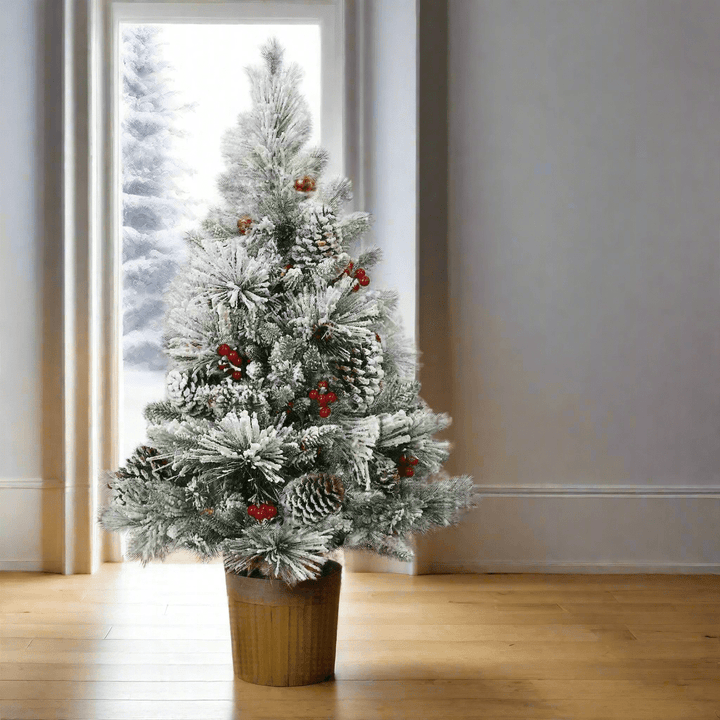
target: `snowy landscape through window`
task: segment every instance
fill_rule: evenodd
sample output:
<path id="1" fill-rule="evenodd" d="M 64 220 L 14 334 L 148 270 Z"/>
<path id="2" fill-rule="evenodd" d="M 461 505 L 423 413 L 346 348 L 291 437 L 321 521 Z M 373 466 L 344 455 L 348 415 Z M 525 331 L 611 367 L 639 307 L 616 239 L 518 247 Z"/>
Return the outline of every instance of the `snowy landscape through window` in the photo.
<path id="1" fill-rule="evenodd" d="M 163 295 L 185 257 L 185 233 L 220 199 L 215 182 L 223 167 L 220 145 L 223 132 L 235 124 L 237 115 L 250 107 L 249 85 L 244 68 L 271 35 L 284 45 L 288 60 L 298 63 L 305 73 L 301 89 L 308 102 L 313 122 L 312 142 L 321 143 L 321 32 L 318 24 L 237 24 L 144 23 L 120 25 L 120 61 L 122 188 L 122 279 L 123 369 L 121 385 L 121 458 L 145 439 L 146 426 L 142 412 L 147 403 L 164 397 L 166 362 L 162 349 L 162 327 L 165 310 Z"/>

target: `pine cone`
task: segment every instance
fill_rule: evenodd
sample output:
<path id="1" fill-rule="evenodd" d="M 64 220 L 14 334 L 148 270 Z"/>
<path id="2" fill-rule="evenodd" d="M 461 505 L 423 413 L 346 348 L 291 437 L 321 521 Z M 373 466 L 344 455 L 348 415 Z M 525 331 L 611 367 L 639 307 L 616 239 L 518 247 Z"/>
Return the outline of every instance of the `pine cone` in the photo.
<path id="1" fill-rule="evenodd" d="M 172 370 L 167 374 L 166 383 L 168 400 L 174 404 L 181 412 L 191 413 L 199 409 L 196 398 L 196 394 L 200 385 L 200 381 L 196 372 L 189 373 L 176 370 Z"/>
<path id="2" fill-rule="evenodd" d="M 281 501 L 285 514 L 298 523 L 307 525 L 314 524 L 340 509 L 345 493 L 344 487 L 339 477 L 323 473 L 317 474 L 308 474 L 290 482 L 284 490 Z"/>
<path id="3" fill-rule="evenodd" d="M 395 489 L 398 485 L 400 478 L 396 464 L 389 458 L 383 457 L 375 463 L 371 464 L 370 471 L 371 477 L 374 485 L 387 492 Z"/>
<path id="4" fill-rule="evenodd" d="M 308 207 L 304 224 L 298 229 L 292 254 L 293 258 L 300 264 L 318 264 L 327 258 L 339 256 L 342 252 L 341 232 L 337 225 L 335 215 L 329 207 L 315 204 Z"/>
<path id="5" fill-rule="evenodd" d="M 124 466 L 114 473 L 115 478 L 119 480 L 127 480 L 140 479 L 146 482 L 153 481 L 166 481 L 171 470 L 168 460 L 158 458 L 159 451 L 155 448 L 147 446 L 139 446 L 130 457 Z"/>
<path id="6" fill-rule="evenodd" d="M 383 357 L 381 348 L 379 344 L 373 345 L 367 344 L 351 350 L 350 357 L 337 363 L 337 372 L 344 382 L 349 395 L 354 398 L 358 405 L 371 406 L 379 392 L 384 375 L 382 364 Z"/>

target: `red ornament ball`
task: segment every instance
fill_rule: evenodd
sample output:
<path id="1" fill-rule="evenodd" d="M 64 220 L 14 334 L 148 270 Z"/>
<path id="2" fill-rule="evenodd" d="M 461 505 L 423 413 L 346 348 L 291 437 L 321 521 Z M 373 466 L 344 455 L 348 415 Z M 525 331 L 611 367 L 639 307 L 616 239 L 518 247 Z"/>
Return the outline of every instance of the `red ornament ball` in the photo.
<path id="1" fill-rule="evenodd" d="M 252 219 L 250 215 L 242 215 L 237 222 L 237 226 L 238 230 L 241 235 L 245 235 L 247 231 L 252 223 Z"/>
<path id="2" fill-rule="evenodd" d="M 240 380 L 242 377 L 242 372 L 238 371 L 233 371 L 232 374 L 232 379 L 236 380 Z"/>
<path id="3" fill-rule="evenodd" d="M 331 414 L 331 409 L 326 405 L 325 405 L 320 408 L 319 413 L 320 417 L 325 418 L 329 417 Z"/>
<path id="4" fill-rule="evenodd" d="M 319 395 L 318 390 L 314 389 L 308 393 L 308 397 L 312 400 L 317 400 Z"/>
<path id="5" fill-rule="evenodd" d="M 369 277 L 365 275 L 362 276 L 357 279 L 361 286 L 365 286 L 369 285 L 370 281 Z"/>
<path id="6" fill-rule="evenodd" d="M 217 351 L 218 355 L 222 356 L 226 356 L 231 352 L 231 348 L 226 344 L 221 344 L 217 349 Z"/>
<path id="7" fill-rule="evenodd" d="M 313 192 L 316 188 L 316 183 L 314 179 L 309 176 L 304 176 L 304 177 L 295 181 L 295 187 L 296 191 L 303 192 Z"/>

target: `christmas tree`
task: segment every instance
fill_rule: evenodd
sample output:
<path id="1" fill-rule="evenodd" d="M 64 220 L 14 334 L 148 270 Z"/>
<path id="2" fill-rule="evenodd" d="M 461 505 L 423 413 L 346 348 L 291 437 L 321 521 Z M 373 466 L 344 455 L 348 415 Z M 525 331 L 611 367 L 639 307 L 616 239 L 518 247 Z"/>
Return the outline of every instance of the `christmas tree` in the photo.
<path id="1" fill-rule="evenodd" d="M 162 323 L 165 310 L 163 296 L 177 271 L 184 248 L 183 236 L 174 230 L 175 224 L 186 212 L 184 202 L 179 197 L 175 179 L 186 170 L 172 155 L 174 124 L 180 112 L 187 108 L 179 107 L 164 75 L 168 65 L 161 59 L 159 36 L 160 28 L 141 25 L 124 28 L 122 35 L 122 78 L 123 82 L 122 159 L 123 222 L 122 237 L 123 307 L 123 358 L 126 365 L 164 371 L 168 360 L 162 351 Z"/>
<path id="2" fill-rule="evenodd" d="M 289 584 L 319 576 L 328 557 L 339 548 L 361 548 L 407 560 L 412 557 L 408 535 L 455 523 L 461 510 L 472 506 L 470 477 L 450 477 L 441 470 L 450 447 L 432 436 L 449 425 L 449 416 L 434 413 L 419 396 L 415 349 L 403 336 L 396 316 L 397 293 L 372 288 L 371 270 L 381 257 L 377 249 L 357 250 L 370 222 L 368 213 L 343 213 L 352 191 L 348 179 L 321 180 L 328 156 L 322 149 L 306 147 L 311 130 L 309 108 L 297 89 L 302 73 L 296 65 L 286 65 L 276 40 L 263 47 L 264 66 L 248 69 L 253 106 L 222 139 L 226 171 L 218 178 L 223 201 L 188 238 L 190 254 L 168 293 L 165 350 L 170 362 L 166 399 L 146 407 L 149 445 L 138 448 L 119 471 L 110 475 L 111 500 L 101 517 L 104 528 L 129 534 L 128 555 L 146 562 L 182 547 L 205 559 L 222 553 L 227 571 L 280 578 Z"/>

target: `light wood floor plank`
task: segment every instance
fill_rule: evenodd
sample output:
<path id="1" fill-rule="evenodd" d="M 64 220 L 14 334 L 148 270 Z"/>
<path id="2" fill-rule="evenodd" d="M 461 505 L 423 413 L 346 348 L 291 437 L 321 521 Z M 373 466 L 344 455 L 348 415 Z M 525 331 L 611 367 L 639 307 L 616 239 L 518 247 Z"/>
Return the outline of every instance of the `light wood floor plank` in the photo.
<path id="1" fill-rule="evenodd" d="M 302 703 L 292 700 L 274 700 L 266 705 L 251 701 L 74 701 L 52 700 L 23 703 L 3 702 L 0 707 L 4 720 L 55 720 L 60 717 L 82 720 L 230 720 L 250 718 L 254 720 L 317 720 L 322 717 L 338 720 L 379 720 L 411 717 L 426 720 L 449 720 L 460 717 L 470 720 L 556 720 L 566 718 L 574 720 L 616 720 L 624 715 L 639 720 L 717 720 L 715 704 L 711 702 L 661 699 L 653 701 L 643 698 L 636 700 L 621 698 L 611 701 L 551 701 L 518 698 L 512 700 L 436 699 L 419 702 L 409 699 L 401 703 L 366 700 L 338 702 L 333 700 Z"/>
<path id="2" fill-rule="evenodd" d="M 219 565 L 104 565 L 95 576 L 64 576 L 36 573 L 0 573 L 0 719 L 5 720 L 231 720 L 264 719 L 349 720 L 403 719 L 626 720 L 716 720 L 720 715 L 720 576 L 624 575 L 528 575 L 419 576 L 346 573 L 343 578 L 335 681 L 302 688 L 264 688 L 233 680 L 223 568 Z"/>

